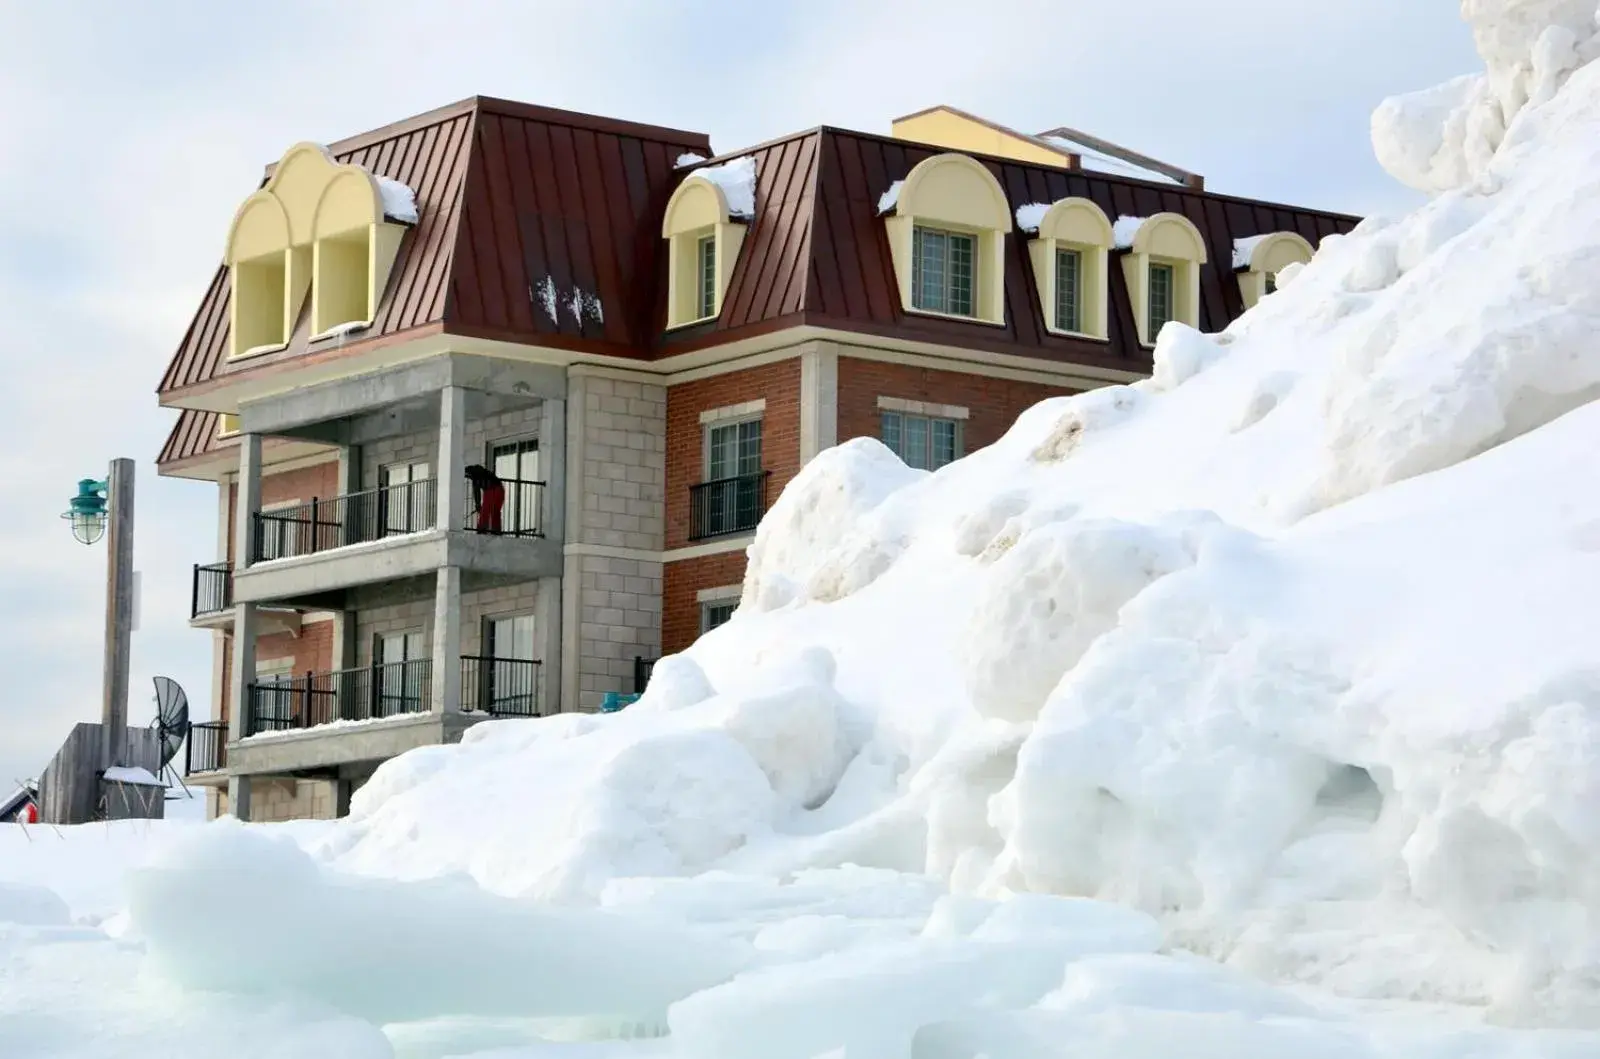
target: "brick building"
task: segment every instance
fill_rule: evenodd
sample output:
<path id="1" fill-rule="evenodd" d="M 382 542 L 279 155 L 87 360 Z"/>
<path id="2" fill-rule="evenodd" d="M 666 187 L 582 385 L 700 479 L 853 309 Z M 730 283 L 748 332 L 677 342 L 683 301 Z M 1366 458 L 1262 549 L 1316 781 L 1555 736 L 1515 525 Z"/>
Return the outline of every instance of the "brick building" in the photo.
<path id="1" fill-rule="evenodd" d="M 846 437 L 877 436 L 913 465 L 932 469 L 999 438 L 1020 411 L 1041 399 L 1147 375 L 1155 335 L 1168 320 L 1216 331 L 1273 289 L 1279 275 L 1354 218 L 1209 193 L 1199 177 L 1065 128 L 1033 137 L 942 107 L 897 120 L 889 137 L 822 127 L 717 157 L 705 136 L 478 97 L 338 143 L 293 146 L 238 208 L 221 265 L 159 387 L 161 404 L 181 411 L 159 460 L 162 473 L 217 484 L 217 555 L 195 567 L 192 623 L 213 633 L 216 719 L 191 733 L 190 776 L 213 788 L 214 809 L 264 819 L 337 814 L 378 763 L 413 746 L 452 740 L 480 718 L 596 709 L 607 692 L 634 692 L 655 658 L 681 649 L 732 614 L 755 522 L 807 459 Z"/>

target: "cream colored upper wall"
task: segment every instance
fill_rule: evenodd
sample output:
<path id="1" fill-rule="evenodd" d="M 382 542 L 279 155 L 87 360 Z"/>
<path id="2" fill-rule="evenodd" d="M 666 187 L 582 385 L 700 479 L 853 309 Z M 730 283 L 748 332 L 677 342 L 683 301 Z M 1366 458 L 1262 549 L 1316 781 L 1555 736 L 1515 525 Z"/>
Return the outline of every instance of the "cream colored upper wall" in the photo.
<path id="1" fill-rule="evenodd" d="M 892 123 L 890 134 L 896 138 L 962 151 L 992 155 L 1030 163 L 1065 168 L 1069 168 L 1069 159 L 1063 154 L 1043 147 L 1020 136 L 945 109 L 937 109 L 900 119 Z"/>

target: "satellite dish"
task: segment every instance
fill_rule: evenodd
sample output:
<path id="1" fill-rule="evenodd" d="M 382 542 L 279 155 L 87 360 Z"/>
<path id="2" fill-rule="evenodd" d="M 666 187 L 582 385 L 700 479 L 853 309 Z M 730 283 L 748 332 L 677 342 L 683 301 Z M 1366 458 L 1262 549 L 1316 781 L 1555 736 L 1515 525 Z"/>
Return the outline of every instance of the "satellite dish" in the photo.
<path id="1" fill-rule="evenodd" d="M 190 726 L 187 695 L 173 679 L 163 676 L 157 676 L 153 678 L 156 695 L 156 717 L 151 726 L 157 732 L 161 745 L 161 768 L 165 769 L 176 755 L 188 734 Z"/>

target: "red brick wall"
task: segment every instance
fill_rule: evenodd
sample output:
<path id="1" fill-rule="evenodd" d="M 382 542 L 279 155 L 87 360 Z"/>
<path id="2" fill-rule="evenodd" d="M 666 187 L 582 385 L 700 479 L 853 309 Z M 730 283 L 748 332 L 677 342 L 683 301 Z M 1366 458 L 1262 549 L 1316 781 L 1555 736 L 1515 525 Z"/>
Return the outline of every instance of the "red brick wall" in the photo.
<path id="1" fill-rule="evenodd" d="M 742 583 L 746 562 L 743 550 L 665 564 L 663 573 L 662 654 L 670 654 L 683 650 L 693 643 L 700 633 L 700 607 L 696 594 L 703 589 Z"/>
<path id="2" fill-rule="evenodd" d="M 704 439 L 699 417 L 705 411 L 765 398 L 762 432 L 762 467 L 771 473 L 766 486 L 768 506 L 799 469 L 800 433 L 800 362 L 798 357 L 765 366 L 742 370 L 667 388 L 665 486 L 666 505 L 665 546 L 669 550 L 687 545 L 690 528 L 689 486 L 701 482 L 704 463 Z"/>
<path id="3" fill-rule="evenodd" d="M 263 505 L 299 500 L 309 503 L 313 498 L 326 498 L 338 495 L 340 490 L 337 457 L 327 462 L 287 471 L 273 472 L 270 467 L 263 470 L 261 488 Z M 229 487 L 229 527 L 236 525 L 237 500 L 237 483 Z M 230 561 L 234 559 L 235 531 L 230 527 L 227 544 L 227 554 Z"/>
<path id="4" fill-rule="evenodd" d="M 320 672 L 333 669 L 333 633 L 335 626 L 333 621 L 320 621 L 315 623 L 303 625 L 298 634 L 280 632 L 258 636 L 256 649 L 258 661 L 294 658 L 294 674 L 301 675 L 307 672 Z M 225 637 L 225 650 L 222 663 L 223 699 L 220 708 L 220 719 L 226 720 L 231 713 L 230 706 L 233 639 L 231 634 Z"/>
<path id="5" fill-rule="evenodd" d="M 1021 412 L 1045 399 L 1077 392 L 1067 388 L 845 357 L 838 358 L 838 441 L 861 436 L 880 437 L 880 411 L 876 404 L 880 396 L 969 408 L 970 416 L 963 429 L 963 449 L 966 454 L 995 442 L 1007 431 Z"/>

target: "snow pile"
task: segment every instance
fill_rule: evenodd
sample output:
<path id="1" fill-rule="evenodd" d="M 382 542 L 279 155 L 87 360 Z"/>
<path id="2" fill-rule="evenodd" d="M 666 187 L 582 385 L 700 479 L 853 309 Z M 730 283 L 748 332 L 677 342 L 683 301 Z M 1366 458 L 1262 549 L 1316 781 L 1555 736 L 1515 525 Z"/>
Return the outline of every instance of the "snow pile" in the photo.
<path id="1" fill-rule="evenodd" d="M 1502 1019 L 1600 1021 L 1600 687 L 1587 616 L 1600 589 L 1600 497 L 1576 485 L 1600 472 L 1600 376 L 1600 193 L 1600 66 L 1548 60 L 1585 51 L 1595 27 L 1552 4 L 1538 27 L 1494 4 L 1467 5 L 1491 67 L 1483 79 L 1509 120 L 1471 186 L 1449 190 L 1404 220 L 1374 219 L 1323 245 L 1292 286 L 1216 337 L 1171 324 L 1158 336 L 1153 379 L 1036 406 L 998 443 L 931 476 L 906 469 L 875 441 L 854 440 L 814 460 L 787 488 L 758 530 L 737 618 L 681 658 L 662 661 L 646 699 L 622 715 L 488 731 L 428 758 L 430 774 L 382 794 L 423 759 L 389 766 L 325 856 L 353 870 L 427 875 L 462 869 L 499 892 L 593 900 L 618 878 L 724 869 L 763 874 L 853 863 L 936 874 L 959 891 L 987 895 L 1025 891 L 1112 899 L 1161 918 L 1179 944 L 1276 978 L 1311 981 L 1357 997 L 1417 997 L 1491 1006 Z M 478 789 L 492 805 L 563 804 L 559 825 L 490 810 L 466 829 L 439 814 Z M 1440 154 L 1415 127 L 1404 146 Z M 1119 218 L 1119 246 L 1141 222 Z"/>
<path id="2" fill-rule="evenodd" d="M 691 179 L 704 179 L 720 189 L 727 204 L 730 217 L 748 220 L 755 216 L 756 165 L 754 157 L 744 156 L 727 162 L 698 169 L 691 174 Z"/>
<path id="3" fill-rule="evenodd" d="M 1119 215 L 1113 226 L 1113 244 L 1116 249 L 1125 250 L 1132 247 L 1134 240 L 1147 218 L 1137 216 Z"/>
<path id="4" fill-rule="evenodd" d="M 419 217 L 415 193 L 408 185 L 386 177 L 376 176 L 382 202 L 384 215 L 388 219 L 394 220 L 407 224 L 417 224 Z"/>
<path id="5" fill-rule="evenodd" d="M 1015 220 L 1018 229 L 1025 232 L 1037 233 L 1044 217 L 1050 209 L 1050 204 L 1034 202 L 1025 204 L 1017 208 L 1015 212 Z"/>

